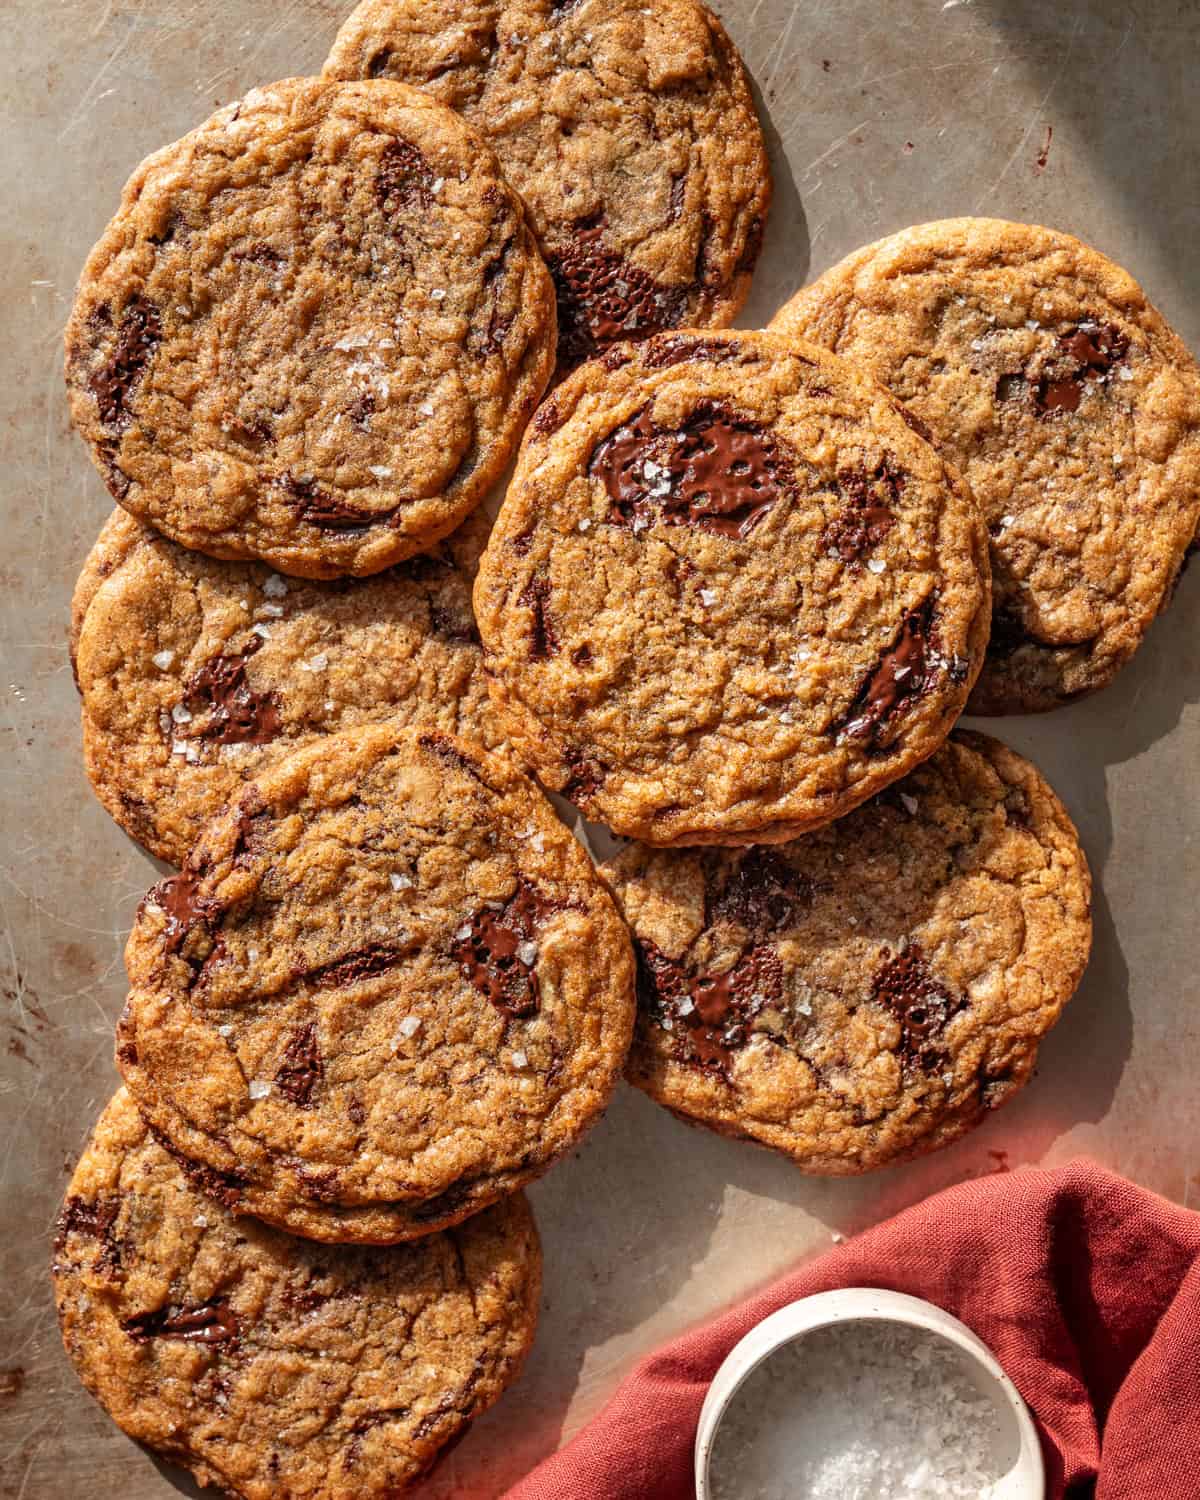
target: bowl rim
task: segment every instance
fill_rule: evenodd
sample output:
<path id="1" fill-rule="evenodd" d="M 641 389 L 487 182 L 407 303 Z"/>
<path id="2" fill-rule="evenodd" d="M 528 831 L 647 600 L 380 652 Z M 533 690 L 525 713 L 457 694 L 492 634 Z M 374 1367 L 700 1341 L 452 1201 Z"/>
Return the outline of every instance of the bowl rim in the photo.
<path id="1" fill-rule="evenodd" d="M 1038 1433 L 1027 1405 L 986 1344 L 968 1326 L 936 1304 L 908 1294 L 872 1287 L 850 1287 L 813 1295 L 790 1302 L 755 1325 L 734 1346 L 712 1378 L 699 1416 L 694 1447 L 695 1500 L 710 1500 L 709 1467 L 720 1424 L 736 1394 L 749 1375 L 782 1346 L 819 1329 L 846 1322 L 881 1321 L 917 1328 L 941 1337 L 971 1356 L 1016 1418 L 1020 1446 L 1015 1464 L 993 1487 L 989 1500 L 1045 1500 L 1045 1473 Z"/>

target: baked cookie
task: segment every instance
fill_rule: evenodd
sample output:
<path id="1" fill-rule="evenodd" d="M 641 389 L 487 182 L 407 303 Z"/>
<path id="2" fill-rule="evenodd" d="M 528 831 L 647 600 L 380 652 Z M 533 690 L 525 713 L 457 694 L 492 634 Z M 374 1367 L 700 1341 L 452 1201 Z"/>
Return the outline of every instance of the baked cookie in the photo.
<path id="1" fill-rule="evenodd" d="M 990 737 L 960 732 L 903 782 L 829 828 L 786 846 L 739 851 L 657 851 L 634 845 L 605 867 L 636 937 L 639 957 L 639 1016 L 628 1072 L 631 1082 L 688 1121 L 779 1149 L 809 1173 L 846 1174 L 866 1171 L 947 1145 L 1016 1093 L 1032 1073 L 1041 1037 L 1053 1026 L 1084 972 L 1090 948 L 1090 878 L 1075 832 L 1061 804 L 1032 765 Z"/>
<path id="2" fill-rule="evenodd" d="M 290 574 L 318 578 L 373 573 L 426 549 L 459 525 L 505 468 L 554 365 L 554 292 L 519 203 L 486 145 L 451 112 L 403 84 L 341 84 L 294 78 L 257 90 L 141 164 L 125 189 L 122 206 L 87 261 L 66 333 L 66 372 L 73 417 L 113 495 L 127 510 L 184 545 L 227 559 L 258 558 Z"/>
<path id="3" fill-rule="evenodd" d="M 331 583 L 285 578 L 262 565 L 218 561 L 180 547 L 119 511 L 100 538 L 81 575 L 72 610 L 77 623 L 76 673 L 82 698 L 85 765 L 100 801 L 127 832 L 160 858 L 180 866 L 207 820 L 230 805 L 242 787 L 283 755 L 338 729 L 389 719 L 445 729 L 495 748 L 500 736 L 490 709 L 471 606 L 471 582 L 490 523 L 479 511 L 431 554 L 414 557 L 372 577 Z"/>
<path id="4" fill-rule="evenodd" d="M 538 1313 L 542 1261 L 532 1214 L 522 1194 L 510 1197 L 448 1233 L 394 1248 L 334 1248 L 311 1245 L 233 1215 L 191 1187 L 169 1155 L 155 1142 L 124 1089 L 105 1109 L 74 1173 L 57 1225 L 53 1279 L 65 1347 L 84 1385 L 126 1433 L 194 1474 L 199 1482 L 251 1500 L 303 1495 L 311 1500 L 364 1500 L 405 1494 L 515 1379 L 531 1345 Z"/>
<path id="5" fill-rule="evenodd" d="M 605 1108 L 624 1064 L 634 1019 L 634 964 L 627 932 L 591 862 L 534 784 L 506 762 L 437 731 L 381 725 L 349 730 L 308 747 L 270 768 L 206 829 L 181 874 L 154 887 L 141 906 L 125 953 L 131 988 L 118 1029 L 118 1064 L 147 1122 L 201 1186 L 235 1208 L 315 1239 L 384 1242 L 411 1238 L 460 1221 L 539 1175 L 578 1140 Z"/>
<path id="6" fill-rule="evenodd" d="M 616 340 L 639 338 L 668 327 L 727 326 L 746 299 L 772 190 L 768 161 L 745 70 L 720 21 L 691 0 L 408 0 L 362 0 L 337 37 L 325 73 L 334 78 L 395 78 L 422 88 L 460 113 L 495 147 L 508 178 L 523 197 L 558 291 L 559 374 Z"/>
<path id="7" fill-rule="evenodd" d="M 986 219 L 961 219 L 917 226 L 858 251 L 797 295 L 776 317 L 771 328 L 821 343 L 875 373 L 929 427 L 947 457 L 962 469 L 988 518 L 996 609 L 987 661 L 969 704 L 975 714 L 1046 710 L 1104 686 L 1134 653 L 1156 615 L 1166 606 L 1200 515 L 1200 375 L 1191 356 L 1128 274 L 1079 240 L 1049 229 Z"/>
<path id="8" fill-rule="evenodd" d="M 475 604 L 492 698 L 521 754 L 547 784 L 619 833 L 659 845 L 774 842 L 839 817 L 936 750 L 962 709 L 983 656 L 989 613 L 986 532 L 970 494 L 879 385 L 824 351 L 765 334 L 689 332 L 616 347 L 576 372 L 539 410 L 475 580 Z"/>

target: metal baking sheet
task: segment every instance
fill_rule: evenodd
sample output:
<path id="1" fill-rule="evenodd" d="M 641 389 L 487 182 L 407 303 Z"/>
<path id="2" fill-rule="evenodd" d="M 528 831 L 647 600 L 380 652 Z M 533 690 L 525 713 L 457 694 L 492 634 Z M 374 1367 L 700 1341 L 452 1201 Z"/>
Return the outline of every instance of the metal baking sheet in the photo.
<path id="1" fill-rule="evenodd" d="M 135 904 L 156 872 L 94 802 L 84 780 L 64 625 L 72 579 L 110 505 L 66 419 L 59 341 L 76 274 L 138 159 L 259 82 L 318 69 L 346 6 L 333 0 L 5 0 L 0 104 L 7 204 L 3 221 L 2 544 L 0 551 L 0 1223 L 0 1498 L 54 1500 L 72 1495 L 160 1500 L 189 1485 L 121 1436 L 79 1387 L 60 1349 L 47 1281 L 49 1231 L 72 1160 L 114 1083 L 111 1030 L 123 998 L 122 942 Z M 1178 1201 L 1197 1197 L 1197 990 L 1194 952 L 1200 821 L 1195 785 L 1200 747 L 1200 580 L 1195 569 L 1137 659 L 1108 692 L 1046 718 L 991 725 L 1043 767 L 1077 819 L 1098 881 L 1096 954 L 1082 990 L 1044 1049 L 1038 1076 L 1018 1100 L 958 1147 L 914 1165 L 855 1181 L 811 1181 L 768 1153 L 687 1129 L 627 1089 L 580 1151 L 533 1190 L 546 1246 L 547 1279 L 540 1339 L 523 1381 L 450 1458 L 428 1494 L 470 1500 L 496 1496 L 595 1412 L 637 1356 L 803 1257 L 949 1183 L 1000 1168 L 1088 1153 Z M 763 321 L 794 288 L 857 244 L 921 219 L 976 212 L 1039 221 L 1073 230 L 1131 267 L 1192 346 L 1200 342 L 1200 202 L 1195 170 L 1200 94 L 1194 87 L 1200 5 L 1184 0 L 716 0 L 758 83 L 774 161 L 777 199 L 746 325 Z"/>

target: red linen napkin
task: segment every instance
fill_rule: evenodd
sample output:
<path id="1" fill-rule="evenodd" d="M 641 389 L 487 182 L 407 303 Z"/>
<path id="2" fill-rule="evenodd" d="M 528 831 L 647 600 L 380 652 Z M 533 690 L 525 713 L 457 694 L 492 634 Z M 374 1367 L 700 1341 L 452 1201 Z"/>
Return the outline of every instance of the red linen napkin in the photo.
<path id="1" fill-rule="evenodd" d="M 708 1382 L 737 1339 L 768 1314 L 797 1297 L 847 1286 L 887 1288 L 928 1298 L 959 1317 L 987 1343 L 1014 1381 L 1039 1423 L 1051 1500 L 1199 1500 L 1200 1482 L 1200 1218 L 1089 1162 L 1051 1170 L 1028 1169 L 978 1179 L 944 1191 L 804 1266 L 716 1320 L 685 1335 L 639 1363 L 598 1417 L 507 1494 L 506 1500 L 693 1500 L 692 1441 Z"/>

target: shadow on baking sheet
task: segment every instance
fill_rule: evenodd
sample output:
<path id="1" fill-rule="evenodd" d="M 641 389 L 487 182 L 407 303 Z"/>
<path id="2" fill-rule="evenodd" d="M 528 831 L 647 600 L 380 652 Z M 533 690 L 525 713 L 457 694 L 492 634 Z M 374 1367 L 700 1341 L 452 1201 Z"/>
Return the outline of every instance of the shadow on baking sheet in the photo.
<path id="1" fill-rule="evenodd" d="M 758 84 L 752 78 L 752 89 L 769 156 L 773 182 L 773 194 L 761 256 L 755 270 L 752 289 L 746 305 L 735 321 L 742 328 L 763 328 L 783 303 L 808 280 L 811 260 L 811 245 L 805 210 L 779 133 L 771 117 L 770 108 Z"/>
<path id="2" fill-rule="evenodd" d="M 1142 255 L 1170 263 L 1171 278 L 1194 298 L 1200 290 L 1200 263 L 1192 251 L 1200 225 L 1200 197 L 1188 177 L 1197 120 L 1193 64 L 1200 41 L 1200 8 L 1191 0 L 1055 0 L 973 0 L 971 16 L 986 24 L 1017 68 L 1028 71 L 1038 83 L 1039 118 L 1031 120 L 1026 155 L 1031 161 L 1038 151 L 1053 168 L 1055 127 L 1066 125 L 1077 148 L 1092 156 L 1105 184 L 1105 199 L 1122 199 L 1123 217 L 1144 244 L 1131 268 L 1137 275 Z M 1049 218 L 1045 221 L 1089 237 L 1083 228 Z M 1168 221 L 1172 230 L 1169 243 L 1156 238 Z M 1003 212 L 1003 205 L 988 205 L 981 212 Z"/>

